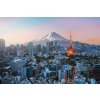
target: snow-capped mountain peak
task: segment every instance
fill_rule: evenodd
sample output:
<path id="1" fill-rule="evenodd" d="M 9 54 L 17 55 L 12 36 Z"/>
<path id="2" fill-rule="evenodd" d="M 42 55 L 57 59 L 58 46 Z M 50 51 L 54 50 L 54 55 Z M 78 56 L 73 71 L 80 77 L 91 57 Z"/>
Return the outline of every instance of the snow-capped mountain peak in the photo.
<path id="1" fill-rule="evenodd" d="M 66 39 L 62 37 L 62 36 L 55 32 L 51 32 L 49 33 L 42 38 L 41 41 L 66 41 Z"/>

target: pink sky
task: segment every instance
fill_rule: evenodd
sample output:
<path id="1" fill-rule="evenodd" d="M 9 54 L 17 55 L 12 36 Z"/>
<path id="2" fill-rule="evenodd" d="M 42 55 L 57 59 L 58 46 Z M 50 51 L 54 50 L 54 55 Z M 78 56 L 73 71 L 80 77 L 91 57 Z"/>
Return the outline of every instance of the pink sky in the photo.
<path id="1" fill-rule="evenodd" d="M 6 43 L 6 45 L 13 44 L 21 43 L 25 43 L 29 41 L 31 41 L 35 39 L 39 39 L 50 32 L 56 32 L 61 35 L 68 39 L 69 39 L 69 36 L 71 30 L 72 38 L 74 41 L 78 41 L 87 43 L 92 44 L 100 44 L 100 18 L 73 18 L 57 17 L 57 18 L 52 17 L 46 18 L 48 17 L 33 18 L 35 17 L 31 18 L 27 17 L 28 18 L 0 18 L 0 38 L 1 38 L 5 39 Z"/>

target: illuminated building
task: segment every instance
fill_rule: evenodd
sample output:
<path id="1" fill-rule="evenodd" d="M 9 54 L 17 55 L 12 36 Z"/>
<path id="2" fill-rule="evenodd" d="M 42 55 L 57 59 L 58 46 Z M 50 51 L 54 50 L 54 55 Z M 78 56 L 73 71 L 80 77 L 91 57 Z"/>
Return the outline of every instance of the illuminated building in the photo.
<path id="1" fill-rule="evenodd" d="M 69 62 L 70 62 L 72 66 L 71 71 L 71 78 L 73 78 L 74 77 L 76 73 L 76 69 L 74 65 L 72 64 L 74 64 L 72 60 L 71 61 L 70 56 L 74 55 L 74 51 L 72 45 L 72 36 L 70 34 L 70 46 L 68 52 Z M 66 78 L 69 79 L 69 77 Z"/>
<path id="2" fill-rule="evenodd" d="M 70 46 L 68 52 L 68 56 L 74 55 L 73 47 L 72 46 L 72 36 L 70 34 Z"/>

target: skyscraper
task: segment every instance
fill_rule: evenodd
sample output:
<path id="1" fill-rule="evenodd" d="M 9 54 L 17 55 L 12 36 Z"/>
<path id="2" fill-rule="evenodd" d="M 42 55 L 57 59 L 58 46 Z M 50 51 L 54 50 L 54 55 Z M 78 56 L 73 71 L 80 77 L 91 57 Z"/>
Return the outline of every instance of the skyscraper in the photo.
<path id="1" fill-rule="evenodd" d="M 46 43 L 47 49 L 48 52 L 52 52 L 56 50 L 57 50 L 57 45 L 58 47 L 57 41 L 50 41 Z"/>
<path id="2" fill-rule="evenodd" d="M 33 57 L 33 43 L 31 41 L 28 45 L 28 50 L 29 58 L 32 59 Z"/>
<path id="3" fill-rule="evenodd" d="M 0 56 L 3 56 L 5 53 L 5 40 L 1 39 L 0 40 Z"/>
<path id="4" fill-rule="evenodd" d="M 1 39 L 0 40 L 0 51 L 4 51 L 5 47 L 5 40 Z"/>
<path id="5" fill-rule="evenodd" d="M 20 48 L 19 44 L 16 45 L 17 57 L 21 56 L 20 55 Z"/>

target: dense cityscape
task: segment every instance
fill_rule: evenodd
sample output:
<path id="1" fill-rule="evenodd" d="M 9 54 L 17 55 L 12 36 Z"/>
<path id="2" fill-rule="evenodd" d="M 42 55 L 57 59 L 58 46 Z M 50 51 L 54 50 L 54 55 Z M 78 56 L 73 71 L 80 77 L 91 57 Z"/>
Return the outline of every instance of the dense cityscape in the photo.
<path id="1" fill-rule="evenodd" d="M 19 44 L 15 45 L 5 46 L 6 40 L 2 39 L 0 39 L 0 83 L 3 84 L 99 84 L 100 82 L 100 45 L 90 45 L 85 43 L 81 43 L 76 41 L 72 41 L 72 37 L 70 34 L 69 40 L 66 39 L 59 35 L 58 33 L 54 32 L 50 32 L 50 33 L 43 37 L 40 42 L 34 43 L 34 41 L 24 44 Z"/>

